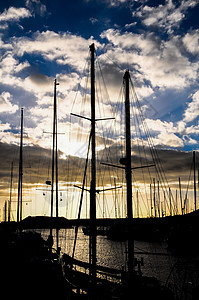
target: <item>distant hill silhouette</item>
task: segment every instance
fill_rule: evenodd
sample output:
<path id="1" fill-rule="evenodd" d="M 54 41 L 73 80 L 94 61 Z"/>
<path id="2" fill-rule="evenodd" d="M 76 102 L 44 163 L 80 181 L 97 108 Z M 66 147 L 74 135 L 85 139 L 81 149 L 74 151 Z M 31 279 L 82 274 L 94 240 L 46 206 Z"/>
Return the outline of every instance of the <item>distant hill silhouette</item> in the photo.
<path id="1" fill-rule="evenodd" d="M 33 228 L 66 228 L 71 227 L 70 221 L 67 219 L 63 217 L 57 217 L 59 218 L 54 217 L 42 216 L 37 216 L 31 217 L 33 216 L 28 216 L 27 218 L 23 219 L 20 223 L 23 229 L 24 228 L 28 229 Z"/>

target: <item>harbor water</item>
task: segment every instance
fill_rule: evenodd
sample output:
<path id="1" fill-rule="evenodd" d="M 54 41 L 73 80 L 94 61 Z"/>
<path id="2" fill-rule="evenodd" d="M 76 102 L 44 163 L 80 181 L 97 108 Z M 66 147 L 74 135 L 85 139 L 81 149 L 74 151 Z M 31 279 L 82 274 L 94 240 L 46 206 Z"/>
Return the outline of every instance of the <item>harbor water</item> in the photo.
<path id="1" fill-rule="evenodd" d="M 199 273 L 198 269 L 199 263 L 198 257 L 175 256 L 168 252 L 166 243 L 152 243 L 141 241 L 135 241 L 134 249 L 135 251 L 135 257 L 139 261 L 143 260 L 144 263 L 141 269 L 143 276 L 155 277 L 160 281 L 162 285 L 169 285 L 182 300 L 190 300 L 192 288 L 199 285 Z M 104 236 L 99 235 L 97 238 L 97 264 L 113 268 L 121 269 L 126 267 L 127 244 L 125 242 L 113 241 L 108 239 Z M 74 242 L 75 232 L 75 228 L 71 228 L 67 229 L 59 229 L 59 247 L 61 247 L 61 254 L 67 254 L 72 255 Z M 88 262 L 89 260 L 89 236 L 84 234 L 81 227 L 78 229 L 78 236 L 76 245 L 75 256 L 76 259 Z M 44 230 L 37 230 L 46 241 L 50 231 L 46 229 Z M 53 230 L 54 242 L 53 248 L 56 248 L 56 230 Z M 137 270 L 138 266 L 135 266 L 135 270 Z"/>

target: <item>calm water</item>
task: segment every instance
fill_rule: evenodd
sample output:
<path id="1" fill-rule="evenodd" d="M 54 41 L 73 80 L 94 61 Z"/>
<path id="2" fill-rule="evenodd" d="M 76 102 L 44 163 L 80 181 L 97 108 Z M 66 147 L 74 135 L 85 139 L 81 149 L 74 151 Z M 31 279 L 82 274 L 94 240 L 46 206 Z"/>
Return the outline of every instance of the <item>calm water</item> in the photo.
<path id="1" fill-rule="evenodd" d="M 125 263 L 126 259 L 127 245 L 125 242 L 112 241 L 103 236 L 97 236 L 97 264 L 110 267 L 121 269 L 126 266 Z M 154 276 L 158 277 L 162 282 L 166 282 L 169 275 L 171 269 L 176 260 L 176 258 L 172 256 L 150 255 L 146 254 L 136 254 L 137 259 L 141 259 L 142 256 L 144 260 L 144 265 L 142 268 L 143 275 Z M 75 258 L 88 262 L 89 260 L 89 237 L 82 232 L 81 226 L 78 231 L 78 236 L 76 246 L 75 254 Z M 75 232 L 74 228 L 70 229 L 63 229 L 59 230 L 59 245 L 61 248 L 61 254 L 66 253 L 72 255 L 74 240 Z M 166 254 L 167 252 L 166 244 L 152 243 L 145 242 L 139 241 L 135 241 L 135 251 L 158 253 Z M 49 231 L 47 230 L 40 230 L 41 233 L 44 239 L 48 239 Z M 54 241 L 54 248 L 56 248 L 56 233 L 57 232 L 53 231 Z"/>
<path id="2" fill-rule="evenodd" d="M 144 266 L 141 268 L 143 275 L 157 277 L 160 281 L 164 285 L 167 281 L 172 284 L 181 300 L 189 300 L 192 287 L 198 285 L 199 285 L 199 262 L 198 258 L 176 257 L 167 252 L 167 245 L 164 243 L 151 243 L 139 241 L 135 241 L 135 251 L 148 252 L 155 254 L 169 254 L 166 255 L 135 254 L 135 257 L 140 260 L 142 256 L 144 260 Z M 125 266 L 126 248 L 126 242 L 118 242 L 109 240 L 103 236 L 97 236 L 97 264 L 100 265 L 122 269 L 122 266 Z M 72 256 L 75 232 L 75 228 L 70 229 L 61 229 L 59 232 L 59 245 L 61 248 L 61 254 L 66 253 Z M 75 258 L 87 262 L 89 261 L 89 237 L 83 234 L 81 226 L 78 232 L 78 237 L 76 245 Z M 47 239 L 49 234 L 49 230 L 36 230 L 41 233 L 44 239 Z M 54 248 L 56 248 L 56 230 L 53 231 L 54 241 Z"/>

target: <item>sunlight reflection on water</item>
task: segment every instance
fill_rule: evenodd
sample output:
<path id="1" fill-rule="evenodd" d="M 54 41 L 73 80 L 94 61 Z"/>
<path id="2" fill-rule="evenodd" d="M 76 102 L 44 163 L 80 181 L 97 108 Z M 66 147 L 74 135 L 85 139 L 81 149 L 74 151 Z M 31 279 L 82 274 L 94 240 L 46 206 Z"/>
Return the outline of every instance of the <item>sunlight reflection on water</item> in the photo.
<path id="1" fill-rule="evenodd" d="M 122 269 L 122 266 L 126 267 L 125 259 L 126 257 L 126 242 L 120 242 L 112 241 L 103 236 L 97 236 L 97 264 L 99 265 L 106 266 L 119 269 Z M 140 260 L 142 256 L 144 260 L 144 265 L 141 270 L 142 270 L 143 275 L 149 276 L 153 276 L 157 278 L 163 283 L 165 283 L 174 264 L 177 259 L 173 256 L 167 256 L 143 254 L 135 254 L 135 257 Z M 81 226 L 78 231 L 78 236 L 76 246 L 75 254 L 75 258 L 83 261 L 88 262 L 89 260 L 89 236 L 84 235 Z M 74 241 L 75 231 L 74 227 L 69 229 L 59 229 L 59 245 L 61 248 L 61 254 L 66 253 L 72 255 Z M 166 244 L 162 243 L 151 243 L 139 241 L 135 241 L 135 251 L 145 252 L 160 253 L 167 253 Z M 44 239 L 47 239 L 49 234 L 49 230 L 40 230 L 41 233 Z M 56 232 L 54 229 L 53 233 L 54 239 L 54 243 L 53 247 L 56 248 Z"/>

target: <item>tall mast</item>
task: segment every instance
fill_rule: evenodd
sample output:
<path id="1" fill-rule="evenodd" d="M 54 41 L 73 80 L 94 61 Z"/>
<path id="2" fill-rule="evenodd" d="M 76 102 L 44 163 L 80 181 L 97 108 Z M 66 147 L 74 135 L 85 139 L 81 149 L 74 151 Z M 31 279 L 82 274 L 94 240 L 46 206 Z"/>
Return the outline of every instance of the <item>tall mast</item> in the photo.
<path id="1" fill-rule="evenodd" d="M 56 92 L 56 86 L 60 84 L 56 82 L 56 78 L 55 80 L 55 105 L 56 113 L 55 128 L 56 126 L 55 131 L 55 142 L 56 146 L 55 153 L 56 172 L 56 218 L 58 218 L 58 124 L 57 113 L 57 109 Z"/>
<path id="2" fill-rule="evenodd" d="M 131 233 L 133 215 L 132 206 L 132 183 L 131 162 L 131 138 L 130 117 L 130 108 L 129 93 L 129 89 L 130 75 L 128 70 L 127 70 L 124 75 L 123 79 L 124 81 L 125 97 L 125 110 L 126 132 L 126 160 L 125 167 L 127 190 L 127 213 L 129 234 L 128 235 L 128 266 L 129 274 L 130 278 L 133 274 L 134 258 L 134 242 L 132 238 L 132 231 Z"/>
<path id="3" fill-rule="evenodd" d="M 8 208 L 8 222 L 10 222 L 11 207 L 12 195 L 12 188 L 13 174 L 13 163 L 12 161 L 11 168 L 11 172 L 10 187 L 10 198 Z"/>
<path id="4" fill-rule="evenodd" d="M 197 210 L 197 206 L 196 195 L 196 162 L 195 155 L 195 151 L 193 151 L 193 158 L 194 172 L 194 200 L 195 212 Z"/>
<path id="5" fill-rule="evenodd" d="M 23 173 L 23 108 L 21 108 L 21 127 L 20 142 L 20 146 L 19 163 L 19 174 L 18 189 L 18 193 L 17 210 L 17 222 L 21 221 L 22 219 L 22 185 L 23 179 L 22 181 Z"/>
<path id="6" fill-rule="evenodd" d="M 94 287 L 96 276 L 96 157 L 95 136 L 95 56 L 95 47 L 93 43 L 91 46 L 90 44 L 91 66 L 91 71 L 90 69 L 91 75 L 91 149 L 92 153 L 91 160 L 91 177 L 90 198 L 90 227 L 91 233 L 89 245 L 90 259 L 91 266 L 90 273 L 92 279 L 92 283 Z"/>
<path id="7" fill-rule="evenodd" d="M 54 100 L 53 119 L 53 140 L 52 159 L 52 173 L 51 192 L 51 217 L 53 217 L 53 213 L 54 191 L 54 174 L 55 164 L 56 166 L 56 217 L 58 217 L 58 178 L 58 174 L 57 155 L 57 110 L 56 91 L 56 86 L 60 84 L 58 83 L 57 82 L 55 78 L 54 83 Z M 55 148 L 56 146 L 56 150 Z"/>

